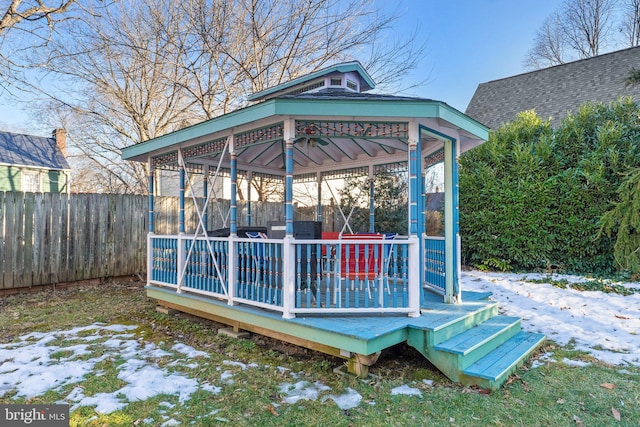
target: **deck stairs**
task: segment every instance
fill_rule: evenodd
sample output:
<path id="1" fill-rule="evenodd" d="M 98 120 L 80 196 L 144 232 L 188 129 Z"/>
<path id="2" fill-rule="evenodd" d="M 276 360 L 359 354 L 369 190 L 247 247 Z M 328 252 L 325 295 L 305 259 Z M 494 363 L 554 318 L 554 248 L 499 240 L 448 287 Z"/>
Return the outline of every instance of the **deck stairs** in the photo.
<path id="1" fill-rule="evenodd" d="M 519 318 L 498 314 L 498 304 L 487 299 L 490 294 L 483 294 L 479 299 L 458 304 L 459 310 L 451 311 L 451 305 L 444 307 L 439 302 L 424 302 L 422 318 L 425 322 L 410 328 L 408 344 L 414 347 L 451 380 L 467 385 L 476 385 L 486 389 L 494 390 L 500 388 L 512 373 L 544 342 L 545 336 L 541 334 L 522 332 Z"/>

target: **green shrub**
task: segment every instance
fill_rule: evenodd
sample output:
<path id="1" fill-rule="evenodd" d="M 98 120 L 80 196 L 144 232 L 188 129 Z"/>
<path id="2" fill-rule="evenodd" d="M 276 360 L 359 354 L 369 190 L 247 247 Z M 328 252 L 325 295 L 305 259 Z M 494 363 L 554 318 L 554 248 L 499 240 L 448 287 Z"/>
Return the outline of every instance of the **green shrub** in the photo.
<path id="1" fill-rule="evenodd" d="M 553 270 L 610 274 L 615 268 L 613 231 L 599 233 L 603 216 L 621 198 L 619 189 L 626 172 L 640 165 L 640 118 L 640 109 L 630 100 L 621 100 L 610 105 L 588 104 L 564 120 L 558 129 L 554 130 L 531 111 L 521 113 L 514 121 L 491 133 L 488 142 L 464 154 L 460 160 L 460 219 L 464 262 L 478 266 L 500 265 L 511 270 Z"/>

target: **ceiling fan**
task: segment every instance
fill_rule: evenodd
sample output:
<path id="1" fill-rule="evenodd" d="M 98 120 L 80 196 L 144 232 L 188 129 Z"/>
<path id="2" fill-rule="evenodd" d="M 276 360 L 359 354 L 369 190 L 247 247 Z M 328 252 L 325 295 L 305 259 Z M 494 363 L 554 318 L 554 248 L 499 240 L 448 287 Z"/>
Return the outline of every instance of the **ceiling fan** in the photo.
<path id="1" fill-rule="evenodd" d="M 300 137 L 295 139 L 293 143 L 302 145 L 308 148 L 314 148 L 318 146 L 318 145 L 322 146 L 326 146 L 330 143 L 322 139 L 315 137 L 307 136 L 303 136 L 305 137 Z"/>

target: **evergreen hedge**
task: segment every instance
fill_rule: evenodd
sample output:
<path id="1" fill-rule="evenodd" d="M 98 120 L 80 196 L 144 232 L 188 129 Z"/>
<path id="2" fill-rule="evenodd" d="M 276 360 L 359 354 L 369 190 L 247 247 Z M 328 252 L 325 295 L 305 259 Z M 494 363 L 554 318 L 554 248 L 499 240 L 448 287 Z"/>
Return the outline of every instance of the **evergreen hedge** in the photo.
<path id="1" fill-rule="evenodd" d="M 608 274 L 619 268 L 630 268 L 614 261 L 614 247 L 619 239 L 616 228 L 622 213 L 613 211 L 623 198 L 624 182 L 629 179 L 629 173 L 640 166 L 640 109 L 628 98 L 609 104 L 585 104 L 576 114 L 568 116 L 556 130 L 531 111 L 521 113 L 514 121 L 491 133 L 488 142 L 462 155 L 460 159 L 460 224 L 464 263 L 478 267 L 503 270 L 538 270 Z"/>

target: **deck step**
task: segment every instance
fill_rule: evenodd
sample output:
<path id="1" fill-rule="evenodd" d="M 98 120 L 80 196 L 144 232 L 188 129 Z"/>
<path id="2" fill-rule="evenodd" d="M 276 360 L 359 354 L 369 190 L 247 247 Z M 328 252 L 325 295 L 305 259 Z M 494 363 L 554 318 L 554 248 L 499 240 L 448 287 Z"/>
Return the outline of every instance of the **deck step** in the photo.
<path id="1" fill-rule="evenodd" d="M 480 385 L 492 389 L 496 389 L 500 387 L 508 377 L 530 354 L 544 342 L 545 336 L 541 334 L 520 332 L 463 371 L 463 375 L 467 378 L 466 382 L 480 383 Z M 469 378 L 481 379 L 485 381 L 469 381 Z"/>
<path id="2" fill-rule="evenodd" d="M 422 314 L 424 321 L 422 327 L 428 331 L 428 345 L 433 346 L 449 340 L 473 327 L 498 315 L 498 304 L 494 302 L 478 302 L 464 303 L 464 306 L 457 306 L 447 307 L 442 304 L 424 307 Z"/>
<path id="3" fill-rule="evenodd" d="M 435 350 L 451 353 L 458 357 L 458 365 L 460 369 L 466 368 L 520 332 L 520 318 L 507 316 L 496 316 L 435 346 Z"/>

